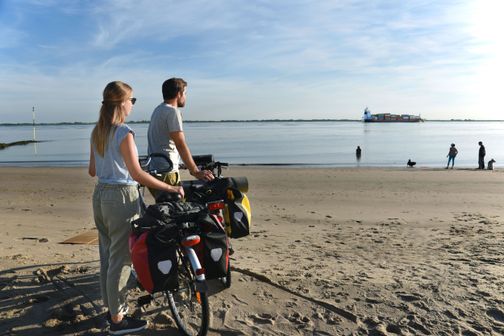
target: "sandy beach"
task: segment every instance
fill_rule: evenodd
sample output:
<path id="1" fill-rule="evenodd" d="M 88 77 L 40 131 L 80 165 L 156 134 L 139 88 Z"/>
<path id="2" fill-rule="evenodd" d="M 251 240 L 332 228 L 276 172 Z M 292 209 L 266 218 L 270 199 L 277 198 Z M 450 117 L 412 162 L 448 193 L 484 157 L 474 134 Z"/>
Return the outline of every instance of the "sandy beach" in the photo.
<path id="1" fill-rule="evenodd" d="M 211 315 L 211 335 L 504 335 L 504 268 L 503 263 L 504 217 L 504 171 L 425 169 L 320 168 L 232 167 L 223 173 L 227 176 L 248 176 L 253 219 L 252 235 L 232 242 L 236 253 L 232 257 L 233 281 L 231 289 L 214 291 L 210 297 Z M 91 197 L 95 182 L 84 168 L 25 168 L 1 167 L 0 172 L 0 223 L 3 233 L 0 237 L 0 335 L 108 335 L 99 294 L 97 246 L 60 244 L 66 239 L 93 229 Z M 154 304 L 141 310 L 135 306 L 134 298 L 143 294 L 136 290 L 131 293 L 131 310 L 150 320 L 150 329 L 138 335 L 177 335 L 177 330 L 168 310 Z"/>

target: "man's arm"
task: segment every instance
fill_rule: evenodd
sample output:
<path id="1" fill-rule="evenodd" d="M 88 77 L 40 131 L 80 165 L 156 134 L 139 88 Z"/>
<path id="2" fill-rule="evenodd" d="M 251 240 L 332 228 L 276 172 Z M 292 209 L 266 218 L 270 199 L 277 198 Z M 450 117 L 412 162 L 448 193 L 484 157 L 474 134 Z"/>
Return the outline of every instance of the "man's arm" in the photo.
<path id="1" fill-rule="evenodd" d="M 174 142 L 181 158 L 188 169 L 191 175 L 199 179 L 203 180 L 210 181 L 214 179 L 213 173 L 207 170 L 200 171 L 193 160 L 192 155 L 186 142 L 184 132 L 182 131 L 177 131 L 175 132 L 170 132 L 170 137 Z"/>

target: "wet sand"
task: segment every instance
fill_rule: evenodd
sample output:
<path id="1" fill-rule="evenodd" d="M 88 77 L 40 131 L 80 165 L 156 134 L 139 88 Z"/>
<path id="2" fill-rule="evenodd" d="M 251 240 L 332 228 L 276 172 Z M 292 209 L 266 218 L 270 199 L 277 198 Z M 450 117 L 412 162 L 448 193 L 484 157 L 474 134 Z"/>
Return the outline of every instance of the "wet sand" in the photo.
<path id="1" fill-rule="evenodd" d="M 245 176 L 249 177 L 253 220 L 252 235 L 232 242 L 236 252 L 232 257 L 232 288 L 223 291 L 215 283 L 210 300 L 212 314 L 211 335 L 495 335 L 504 333 L 503 257 L 504 219 L 504 171 L 409 169 L 330 169 L 232 167 L 223 173 L 227 176 Z M 0 169 L 0 224 L 3 230 L 0 240 L 0 335 L 107 335 L 99 294 L 98 275 L 98 253 L 96 245 L 64 245 L 59 242 L 93 228 L 91 198 L 94 182 L 83 168 L 4 168 Z M 132 300 L 143 293 L 132 291 L 131 309 L 150 320 L 150 329 L 143 335 L 178 335 L 168 311 L 152 304 L 140 313 Z"/>

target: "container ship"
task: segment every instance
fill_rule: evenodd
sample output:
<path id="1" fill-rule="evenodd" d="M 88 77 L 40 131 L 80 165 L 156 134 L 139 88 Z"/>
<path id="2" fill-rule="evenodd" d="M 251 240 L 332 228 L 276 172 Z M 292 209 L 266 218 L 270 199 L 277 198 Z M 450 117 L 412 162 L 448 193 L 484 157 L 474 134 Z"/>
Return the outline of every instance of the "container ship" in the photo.
<path id="1" fill-rule="evenodd" d="M 372 114 L 370 110 L 366 107 L 364 112 L 363 119 L 364 122 L 420 122 L 424 120 L 420 116 L 405 114 L 392 114 L 388 113 Z"/>

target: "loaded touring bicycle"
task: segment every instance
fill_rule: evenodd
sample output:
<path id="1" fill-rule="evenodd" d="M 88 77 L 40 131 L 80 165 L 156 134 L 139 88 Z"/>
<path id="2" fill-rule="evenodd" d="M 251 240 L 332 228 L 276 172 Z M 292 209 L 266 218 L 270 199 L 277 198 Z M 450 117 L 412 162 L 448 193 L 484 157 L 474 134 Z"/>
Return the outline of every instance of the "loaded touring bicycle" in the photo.
<path id="1" fill-rule="evenodd" d="M 222 177 L 222 168 L 228 164 L 214 161 L 212 155 L 194 156 L 195 163 L 202 169 L 211 170 L 216 178 L 210 182 L 195 180 L 182 182 L 185 194 L 185 200 L 180 200 L 180 194 L 164 193 L 157 195 L 155 204 L 147 206 L 144 199 L 144 187 L 140 186 L 141 203 L 143 215 L 132 223 L 132 232 L 130 238 L 130 248 L 133 264 L 139 287 L 150 293 L 138 299 L 139 305 L 145 305 L 153 300 L 160 301 L 162 305 L 167 304 L 182 335 L 206 335 L 209 327 L 208 280 L 218 279 L 224 288 L 231 287 L 230 249 L 229 237 L 236 238 L 249 234 L 250 216 L 250 204 L 245 194 L 248 190 L 248 180 L 244 177 Z M 171 170 L 171 161 L 163 154 L 153 154 L 139 159 L 143 169 L 154 176 Z M 166 168 L 161 171 L 151 168 L 153 158 L 167 160 Z"/>

